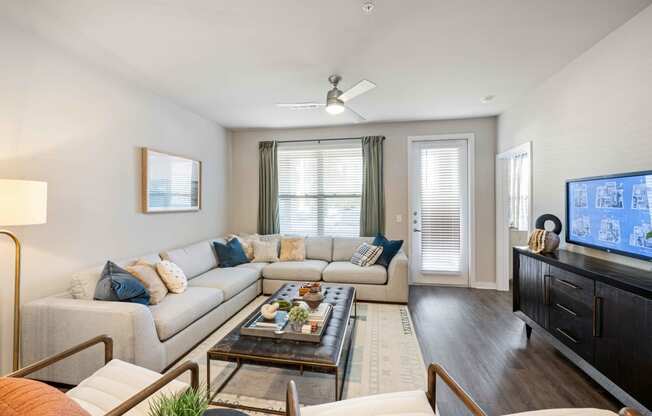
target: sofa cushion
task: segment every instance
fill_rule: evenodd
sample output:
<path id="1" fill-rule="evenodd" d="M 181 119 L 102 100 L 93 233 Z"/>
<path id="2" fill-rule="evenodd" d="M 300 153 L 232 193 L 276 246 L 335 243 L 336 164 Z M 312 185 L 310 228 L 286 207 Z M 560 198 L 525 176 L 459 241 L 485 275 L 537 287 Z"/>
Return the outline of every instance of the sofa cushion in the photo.
<path id="1" fill-rule="evenodd" d="M 77 272 L 72 275 L 71 284 L 71 294 L 74 299 L 92 300 L 94 296 L 96 286 L 101 277 L 101 274 L 105 265 L 103 264 Z M 161 260 L 158 254 L 154 253 L 147 255 L 136 258 L 120 260 L 114 262 L 119 266 L 123 268 L 134 264 L 140 260 L 142 260 L 148 263 L 154 264 Z"/>
<path id="2" fill-rule="evenodd" d="M 305 242 L 306 248 L 306 259 L 323 260 L 328 262 L 332 261 L 333 238 L 329 237 L 308 237 Z"/>
<path id="3" fill-rule="evenodd" d="M 247 263 L 250 261 L 246 254 L 240 241 L 236 238 L 229 239 L 225 245 L 217 241 L 212 242 L 214 248 L 217 255 L 219 268 L 225 268 L 234 267 L 238 265 Z"/>
<path id="4" fill-rule="evenodd" d="M 333 240 L 333 252 L 332 261 L 350 261 L 354 253 L 359 246 L 364 242 L 369 243 L 373 242 L 373 238 L 368 237 L 352 238 L 335 237 Z"/>
<path id="5" fill-rule="evenodd" d="M 307 260 L 303 261 L 279 262 L 268 264 L 263 268 L 263 277 L 270 279 L 298 281 L 317 281 L 321 280 L 323 270 L 328 264 L 327 262 L 320 260 Z"/>
<path id="6" fill-rule="evenodd" d="M 93 416 L 104 415 L 134 395 L 160 378 L 161 374 L 120 360 L 114 359 L 84 380 L 77 386 L 67 392 L 66 395 L 74 400 L 85 410 Z M 184 390 L 190 387 L 185 383 L 175 380 L 162 388 L 148 399 L 139 404 L 126 414 L 130 416 L 145 416 L 149 414 L 150 401 L 160 394 L 170 395 Z"/>
<path id="7" fill-rule="evenodd" d="M 201 242 L 161 253 L 161 258 L 168 260 L 178 265 L 184 272 L 189 280 L 213 268 L 217 267 L 217 259 L 212 246 L 211 241 L 206 240 Z"/>
<path id="8" fill-rule="evenodd" d="M 192 287 L 202 287 L 218 289 L 223 292 L 224 300 L 230 299 L 255 282 L 259 279 L 259 274 L 254 268 L 234 267 L 229 268 L 219 268 L 211 270 L 192 280 L 188 283 Z"/>
<path id="9" fill-rule="evenodd" d="M 23 378 L 0 377 L 0 416 L 89 416 L 89 413 L 80 407 L 79 404 L 59 390 L 44 383 L 29 379 Z"/>
<path id="10" fill-rule="evenodd" d="M 153 317 L 159 339 L 165 341 L 187 327 L 219 305 L 224 299 L 224 295 L 222 291 L 216 288 L 198 287 L 188 287 L 183 293 L 177 294 L 172 293 L 167 295 L 159 304 L 150 306 L 150 310 Z"/>
<path id="11" fill-rule="evenodd" d="M 126 270 L 118 266 L 113 261 L 107 261 L 95 290 L 94 299 L 102 301 L 120 301 L 138 303 L 145 305 L 149 305 L 150 296 L 148 291 L 138 279 Z"/>
<path id="12" fill-rule="evenodd" d="M 262 277 L 262 270 L 266 267 L 268 263 L 247 263 L 235 267 L 240 268 L 245 268 L 255 270 L 257 274 L 257 277 L 260 278 Z"/>
<path id="13" fill-rule="evenodd" d="M 402 392 L 373 395 L 355 398 L 319 405 L 302 407 L 301 416 L 329 416 L 352 415 L 358 416 L 395 415 L 434 416 L 435 414 L 427 399 L 425 392 L 421 391 L 407 391 Z"/>
<path id="14" fill-rule="evenodd" d="M 322 274 L 324 282 L 359 284 L 376 284 L 380 285 L 387 283 L 387 271 L 383 266 L 377 265 L 362 267 L 355 265 L 348 261 L 331 262 L 325 269 Z"/>

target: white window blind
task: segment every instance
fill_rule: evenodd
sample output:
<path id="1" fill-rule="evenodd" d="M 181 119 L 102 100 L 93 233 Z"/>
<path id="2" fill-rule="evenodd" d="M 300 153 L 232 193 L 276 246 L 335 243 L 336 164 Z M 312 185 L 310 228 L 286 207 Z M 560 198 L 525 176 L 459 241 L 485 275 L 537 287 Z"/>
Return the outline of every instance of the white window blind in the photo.
<path id="1" fill-rule="evenodd" d="M 280 227 L 281 233 L 311 236 L 359 236 L 360 226 L 360 213 L 362 182 L 362 150 L 360 140 L 340 140 L 330 142 L 280 143 L 278 147 L 278 163 Z"/>
<path id="2" fill-rule="evenodd" d="M 421 195 L 420 199 L 421 251 L 421 270 L 425 272 L 448 273 L 464 273 L 466 252 L 464 248 L 466 189 L 466 144 L 458 141 L 448 141 L 441 143 L 436 143 L 422 147 L 420 151 L 420 185 Z"/>

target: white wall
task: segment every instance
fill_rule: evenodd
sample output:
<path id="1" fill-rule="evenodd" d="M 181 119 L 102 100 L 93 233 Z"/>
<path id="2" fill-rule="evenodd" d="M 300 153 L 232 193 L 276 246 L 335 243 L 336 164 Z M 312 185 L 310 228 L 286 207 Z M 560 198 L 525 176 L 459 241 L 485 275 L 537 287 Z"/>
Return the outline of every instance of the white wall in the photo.
<path id="1" fill-rule="evenodd" d="M 0 178 L 30 179 L 48 181 L 48 224 L 14 228 L 24 243 L 23 276 L 23 300 L 27 301 L 66 290 L 71 272 L 112 259 L 138 255 L 191 242 L 222 233 L 226 228 L 228 191 L 228 140 L 226 131 L 214 123 L 187 111 L 162 98 L 88 64 L 14 26 L 0 16 L 0 162 Z M 198 213 L 144 215 L 140 211 L 140 174 L 139 149 L 146 146 L 203 160 L 203 209 Z M 6 238 L 0 238 L 0 286 L 1 290 L 0 375 L 10 370 L 13 269 L 13 247 Z"/>
<path id="2" fill-rule="evenodd" d="M 495 283 L 495 213 L 494 190 L 494 164 L 496 140 L 496 118 L 484 118 L 438 121 L 383 123 L 348 126 L 301 129 L 240 130 L 232 132 L 232 161 L 230 215 L 229 227 L 232 232 L 255 232 L 257 224 L 258 194 L 258 142 L 269 140 L 292 140 L 346 137 L 359 137 L 367 135 L 386 135 L 384 147 L 384 175 L 386 206 L 386 233 L 391 239 L 409 239 L 407 140 L 408 136 L 417 136 L 450 133 L 474 133 L 476 138 L 476 209 L 477 239 L 476 243 L 477 281 Z M 398 224 L 395 220 L 397 213 L 403 216 L 403 222 Z"/>
<path id="3" fill-rule="evenodd" d="M 543 213 L 552 213 L 564 219 L 564 183 L 565 179 L 623 172 L 652 169 L 652 5 L 613 32 L 499 117 L 498 149 L 499 153 L 527 141 L 533 141 L 534 197 L 534 218 Z M 578 247 L 571 248 L 593 255 L 649 269 L 650 264 L 624 257 Z"/>

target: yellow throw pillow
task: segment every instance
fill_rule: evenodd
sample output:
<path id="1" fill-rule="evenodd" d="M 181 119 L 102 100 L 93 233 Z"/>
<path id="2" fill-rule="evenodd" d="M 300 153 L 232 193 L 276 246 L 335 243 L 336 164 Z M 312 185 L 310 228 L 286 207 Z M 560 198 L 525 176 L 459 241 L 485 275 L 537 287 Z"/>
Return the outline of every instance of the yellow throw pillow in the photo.
<path id="1" fill-rule="evenodd" d="M 278 253 L 278 240 L 274 240 L 272 241 L 253 241 L 254 251 L 254 257 L 253 262 L 279 262 Z"/>
<path id="2" fill-rule="evenodd" d="M 156 264 L 156 269 L 169 291 L 173 293 L 182 293 L 186 290 L 188 283 L 186 275 L 179 266 L 172 262 L 167 260 L 164 260 Z"/>
<path id="3" fill-rule="evenodd" d="M 280 261 L 304 261 L 306 257 L 305 243 L 305 239 L 302 237 L 293 237 L 291 238 L 285 238 L 281 239 Z"/>
<path id="4" fill-rule="evenodd" d="M 149 292 L 150 296 L 150 304 L 153 305 L 157 304 L 168 294 L 168 288 L 166 287 L 154 266 L 141 259 L 133 265 L 125 268 L 126 270 L 137 278 Z"/>

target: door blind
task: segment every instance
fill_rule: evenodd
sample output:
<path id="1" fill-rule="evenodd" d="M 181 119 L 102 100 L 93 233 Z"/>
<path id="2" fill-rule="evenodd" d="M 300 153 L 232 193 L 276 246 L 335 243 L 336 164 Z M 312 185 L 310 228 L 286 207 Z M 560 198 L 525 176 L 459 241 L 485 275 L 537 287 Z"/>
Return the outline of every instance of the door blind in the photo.
<path id="1" fill-rule="evenodd" d="M 297 143 L 280 143 L 278 149 L 279 205 L 280 227 L 282 233 L 309 236 L 346 236 L 355 237 L 359 236 L 362 183 L 362 150 L 360 140 L 348 141 Z"/>
<path id="2" fill-rule="evenodd" d="M 465 148 L 457 144 L 452 143 L 428 147 L 422 147 L 420 151 L 420 181 L 421 266 L 421 270 L 425 272 L 450 273 L 455 274 L 463 272 L 464 254 L 464 229 L 465 183 L 466 155 Z"/>

